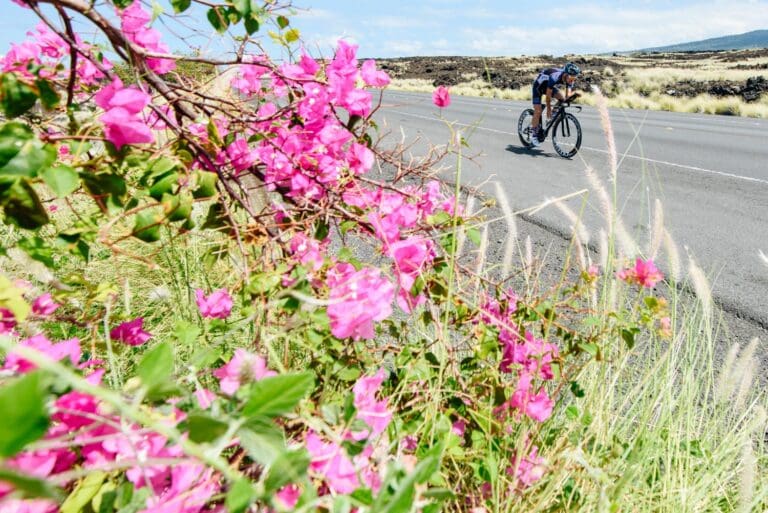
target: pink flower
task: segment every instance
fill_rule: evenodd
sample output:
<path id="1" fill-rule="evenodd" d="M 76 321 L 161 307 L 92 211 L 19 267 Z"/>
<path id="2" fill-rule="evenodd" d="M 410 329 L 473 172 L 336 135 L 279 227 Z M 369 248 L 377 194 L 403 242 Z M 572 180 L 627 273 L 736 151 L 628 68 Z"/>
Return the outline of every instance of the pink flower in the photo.
<path id="1" fill-rule="evenodd" d="M 200 388 L 195 391 L 194 394 L 198 402 L 199 407 L 203 409 L 208 409 L 216 398 L 215 394 L 209 390 L 204 388 Z"/>
<path id="2" fill-rule="evenodd" d="M 236 175 L 252 166 L 255 162 L 257 158 L 257 152 L 249 148 L 247 141 L 243 138 L 238 138 L 227 147 L 225 153 L 220 153 L 217 159 L 217 163 L 222 164 L 231 163 Z"/>
<path id="3" fill-rule="evenodd" d="M 319 474 L 324 478 L 332 491 L 342 494 L 349 494 L 361 486 L 357 476 L 357 470 L 355 465 L 346 454 L 341 446 L 333 442 L 325 442 L 312 431 L 308 431 L 305 443 L 311 459 L 310 470 Z"/>
<path id="4" fill-rule="evenodd" d="M 61 306 L 53 301 L 51 293 L 46 293 L 38 297 L 37 297 L 33 303 L 32 308 L 33 313 L 42 316 L 47 316 L 51 314 Z"/>
<path id="5" fill-rule="evenodd" d="M 94 95 L 94 102 L 100 107 L 106 111 L 110 109 L 118 107 L 122 108 L 131 114 L 137 114 L 143 110 L 150 102 L 150 96 L 134 87 L 125 88 L 118 77 L 112 82 Z"/>
<path id="6" fill-rule="evenodd" d="M 418 445 L 418 439 L 413 435 L 407 435 L 401 439 L 400 444 L 400 448 L 405 452 L 413 452 L 417 449 Z"/>
<path id="7" fill-rule="evenodd" d="M 433 103 L 440 108 L 444 108 L 449 106 L 451 102 L 450 97 L 449 91 L 447 87 L 440 85 L 433 93 Z"/>
<path id="8" fill-rule="evenodd" d="M 143 318 L 139 317 L 130 321 L 127 321 L 122 323 L 110 331 L 110 338 L 121 341 L 129 345 L 134 346 L 142 345 L 149 340 L 152 336 L 151 334 L 143 330 Z"/>
<path id="9" fill-rule="evenodd" d="M 234 355 L 227 364 L 213 372 L 214 376 L 220 379 L 220 383 L 221 391 L 228 395 L 232 395 L 245 383 L 259 380 L 267 377 L 277 375 L 274 371 L 269 370 L 266 365 L 266 361 L 260 356 L 248 352 L 242 349 L 236 349 Z"/>
<path id="10" fill-rule="evenodd" d="M 18 345 L 33 349 L 44 354 L 53 360 L 58 361 L 68 358 L 74 366 L 79 362 L 81 355 L 81 350 L 78 338 L 74 338 L 54 344 L 43 335 L 39 334 L 22 341 Z M 12 350 L 8 354 L 3 369 L 21 373 L 25 373 L 37 368 L 34 364 L 26 360 Z"/>
<path id="11" fill-rule="evenodd" d="M 151 21 L 151 15 L 143 9 L 139 0 L 135 0 L 132 4 L 120 13 L 121 21 L 121 26 L 124 32 L 134 33 L 140 30 Z"/>
<path id="12" fill-rule="evenodd" d="M 372 106 L 372 98 L 370 92 L 360 89 L 353 89 L 346 94 L 341 105 L 346 108 L 351 115 L 366 117 L 370 114 Z"/>
<path id="13" fill-rule="evenodd" d="M 376 160 L 373 153 L 367 146 L 357 143 L 353 143 L 350 148 L 348 159 L 350 170 L 357 175 L 361 175 L 370 170 Z"/>
<path id="14" fill-rule="evenodd" d="M 361 67 L 361 75 L 366 84 L 373 87 L 386 87 L 390 82 L 390 78 L 386 72 L 377 70 L 375 60 L 366 60 Z"/>
<path id="15" fill-rule="evenodd" d="M 4 308 L 0 308 L 0 335 L 8 334 L 12 334 L 15 327 L 17 323 L 14 314 L 9 310 Z"/>
<path id="16" fill-rule="evenodd" d="M 113 143 L 118 150 L 127 145 L 149 143 L 154 140 L 153 134 L 145 122 L 134 116 L 124 109 L 120 108 L 111 109 L 100 117 L 105 126 L 105 135 L 106 139 Z"/>
<path id="17" fill-rule="evenodd" d="M 290 484 L 281 488 L 275 495 L 275 497 L 286 511 L 293 511 L 301 495 L 301 490 L 296 484 Z"/>
<path id="18" fill-rule="evenodd" d="M 394 286 L 385 278 L 381 277 L 379 269 L 367 268 L 357 271 L 349 264 L 341 263 L 328 273 L 328 284 L 331 290 L 329 299 L 331 303 L 327 308 L 327 312 L 330 319 L 332 334 L 338 338 L 352 337 L 355 341 L 361 338 L 370 339 L 374 338 L 374 322 L 387 318 L 392 312 L 392 300 L 394 296 Z"/>
<path id="19" fill-rule="evenodd" d="M 633 268 L 624 269 L 617 272 L 617 277 L 622 280 L 628 283 L 633 283 L 646 288 L 653 288 L 657 283 L 663 279 L 663 274 L 657 269 L 652 260 L 644 260 L 638 257 Z"/>
<path id="20" fill-rule="evenodd" d="M 460 419 L 452 424 L 451 432 L 459 437 L 464 437 L 467 423 L 464 419 Z"/>
<path id="21" fill-rule="evenodd" d="M 357 410 L 357 418 L 366 423 L 371 429 L 371 436 L 377 436 L 385 430 L 391 421 L 392 414 L 388 409 L 387 400 L 377 401 L 375 395 L 387 375 L 386 370 L 382 368 L 373 376 L 360 378 L 355 384 L 353 388 L 354 400 L 354 404 Z"/>
<path id="22" fill-rule="evenodd" d="M 149 125 L 137 115 L 150 103 L 149 95 L 133 87 L 125 88 L 119 79 L 115 79 L 112 83 L 101 90 L 94 97 L 94 102 L 106 111 L 100 118 L 105 127 L 105 137 L 119 149 L 126 145 L 152 142 L 154 139 Z"/>
<path id="23" fill-rule="evenodd" d="M 290 244 L 290 249 L 294 257 L 303 265 L 312 271 L 317 271 L 322 267 L 327 244 L 308 236 L 302 232 L 298 232 L 292 238 Z"/>
<path id="24" fill-rule="evenodd" d="M 528 487 L 542 478 L 546 470 L 545 460 L 537 454 L 538 448 L 533 446 L 529 454 L 519 459 L 515 456 L 513 459 L 513 465 L 507 469 L 508 475 L 514 475 L 518 481 L 518 488 L 522 489 Z"/>
<path id="25" fill-rule="evenodd" d="M 517 409 L 535 421 L 542 422 L 549 418 L 553 409 L 554 403 L 548 396 L 544 390 L 540 390 L 537 394 L 533 394 L 531 385 L 532 377 L 530 374 L 524 373 L 520 376 L 517 388 L 508 402 L 508 407 Z"/>
<path id="26" fill-rule="evenodd" d="M 207 469 L 203 464 L 183 463 L 170 468 L 170 485 L 160 491 L 159 495 L 147 498 L 147 507 L 139 513 L 199 513 L 204 509 L 210 499 L 221 490 L 218 477 L 214 475 L 212 469 Z"/>
<path id="27" fill-rule="evenodd" d="M 196 297 L 196 302 L 202 316 L 206 318 L 215 318 L 224 319 L 229 317 L 233 305 L 233 301 L 227 290 L 223 288 L 215 291 L 206 297 L 202 289 L 196 289 L 195 293 Z"/>

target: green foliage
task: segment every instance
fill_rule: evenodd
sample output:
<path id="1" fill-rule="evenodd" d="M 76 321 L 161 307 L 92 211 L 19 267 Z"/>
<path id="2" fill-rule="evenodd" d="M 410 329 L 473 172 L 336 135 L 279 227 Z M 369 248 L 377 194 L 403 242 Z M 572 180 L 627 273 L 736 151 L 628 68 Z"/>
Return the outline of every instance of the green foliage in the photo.
<path id="1" fill-rule="evenodd" d="M 314 387 L 314 375 L 309 372 L 302 372 L 269 377 L 260 380 L 253 384 L 243 409 L 243 414 L 247 417 L 256 417 L 260 416 L 273 417 L 284 414 L 294 409 L 303 398 L 309 394 Z"/>
<path id="2" fill-rule="evenodd" d="M 37 101 L 38 97 L 34 89 L 30 86 L 17 78 L 16 74 L 12 73 L 3 73 L 0 77 L 0 104 L 6 117 L 13 118 L 20 116 L 25 113 L 34 106 Z"/>
<path id="3" fill-rule="evenodd" d="M 7 458 L 16 454 L 24 448 L 27 444 L 36 440 L 45 434 L 49 424 L 49 420 L 46 406 L 47 396 L 47 380 L 41 372 L 33 372 L 3 384 L 0 388 L 0 409 L 3 413 L 0 417 L 0 456 Z"/>

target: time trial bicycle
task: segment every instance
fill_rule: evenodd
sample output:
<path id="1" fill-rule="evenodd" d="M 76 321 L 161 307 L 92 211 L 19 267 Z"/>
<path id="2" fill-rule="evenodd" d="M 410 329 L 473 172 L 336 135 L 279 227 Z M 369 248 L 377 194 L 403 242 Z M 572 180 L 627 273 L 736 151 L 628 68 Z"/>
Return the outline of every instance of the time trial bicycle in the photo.
<path id="1" fill-rule="evenodd" d="M 580 113 L 582 106 L 572 106 L 571 102 L 579 96 L 578 92 L 565 101 L 558 101 L 553 110 L 553 117 L 545 124 L 541 123 L 539 127 L 538 141 L 543 142 L 551 130 L 553 147 L 562 158 L 571 158 L 576 155 L 581 145 L 582 139 L 582 130 L 578 119 L 566 109 L 571 108 Z M 531 107 L 522 112 L 518 121 L 518 133 L 521 143 L 527 148 L 532 148 L 531 137 L 531 123 L 535 112 Z"/>

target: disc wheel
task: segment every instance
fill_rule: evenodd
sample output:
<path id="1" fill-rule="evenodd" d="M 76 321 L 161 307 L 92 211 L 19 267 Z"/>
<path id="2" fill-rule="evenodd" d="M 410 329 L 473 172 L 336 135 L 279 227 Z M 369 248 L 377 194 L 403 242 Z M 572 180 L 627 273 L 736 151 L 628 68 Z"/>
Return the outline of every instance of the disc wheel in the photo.
<path id="1" fill-rule="evenodd" d="M 553 127 L 552 140 L 555 151 L 563 158 L 572 158 L 579 150 L 582 140 L 582 132 L 580 124 L 577 118 L 570 113 L 566 113 L 564 117 L 557 121 L 557 124 Z"/>
<path id="2" fill-rule="evenodd" d="M 524 147 L 529 148 L 533 146 L 531 142 L 531 124 L 534 113 L 533 109 L 530 108 L 523 111 L 520 116 L 518 122 L 518 132 L 519 138 Z"/>

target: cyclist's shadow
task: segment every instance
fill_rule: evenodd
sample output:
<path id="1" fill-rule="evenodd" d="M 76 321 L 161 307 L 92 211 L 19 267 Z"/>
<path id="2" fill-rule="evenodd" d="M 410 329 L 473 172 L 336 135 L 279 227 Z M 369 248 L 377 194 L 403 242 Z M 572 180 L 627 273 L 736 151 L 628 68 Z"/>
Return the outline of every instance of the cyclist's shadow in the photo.
<path id="1" fill-rule="evenodd" d="M 541 157 L 552 158 L 556 155 L 544 151 L 541 147 L 537 148 L 527 148 L 523 146 L 519 145 L 507 144 L 506 151 L 513 153 L 517 155 L 523 155 Z"/>

